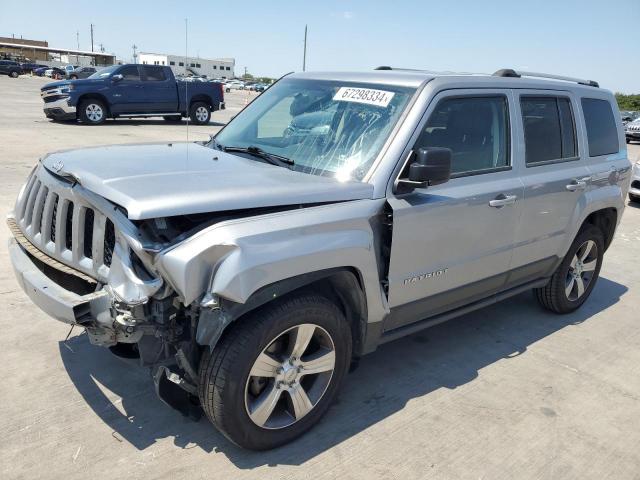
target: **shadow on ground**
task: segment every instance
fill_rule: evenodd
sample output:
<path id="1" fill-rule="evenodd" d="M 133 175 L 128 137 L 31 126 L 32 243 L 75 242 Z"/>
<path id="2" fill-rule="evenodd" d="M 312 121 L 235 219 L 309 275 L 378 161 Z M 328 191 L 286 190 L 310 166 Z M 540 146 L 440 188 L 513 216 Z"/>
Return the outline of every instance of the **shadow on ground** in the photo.
<path id="1" fill-rule="evenodd" d="M 91 346 L 84 334 L 59 345 L 63 362 L 72 381 L 90 407 L 113 431 L 114 441 L 127 441 L 142 451 L 162 438 L 173 437 L 175 446 L 182 448 L 201 448 L 208 452 L 215 451 L 223 453 L 239 468 L 251 468 L 261 465 L 300 464 L 399 411 L 413 398 L 422 397 L 440 388 L 453 389 L 476 379 L 479 370 L 497 361 L 525 354 L 528 346 L 568 326 L 582 323 L 615 303 L 627 291 L 627 287 L 601 277 L 590 298 L 579 311 L 562 316 L 552 314 L 541 309 L 529 292 L 489 307 L 383 346 L 362 360 L 359 368 L 348 376 L 339 400 L 313 430 L 294 443 L 269 452 L 249 452 L 234 446 L 215 430 L 204 417 L 198 423 L 188 419 L 163 404 L 155 395 L 151 378 L 145 369 L 133 366 L 115 357 L 106 349 Z M 112 405 L 97 384 L 122 397 L 122 405 Z"/>

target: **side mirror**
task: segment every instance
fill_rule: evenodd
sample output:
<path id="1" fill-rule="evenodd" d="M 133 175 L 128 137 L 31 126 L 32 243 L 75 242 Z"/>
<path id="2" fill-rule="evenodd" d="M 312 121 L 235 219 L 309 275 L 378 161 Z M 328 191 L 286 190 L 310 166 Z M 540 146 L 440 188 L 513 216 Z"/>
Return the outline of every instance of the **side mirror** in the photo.
<path id="1" fill-rule="evenodd" d="M 396 183 L 396 190 L 406 194 L 416 188 L 423 188 L 440 184 L 445 183 L 450 179 L 452 154 L 451 149 L 439 147 L 429 147 L 427 148 L 420 148 L 415 154 L 413 160 L 409 165 L 408 178 L 399 178 Z"/>
<path id="2" fill-rule="evenodd" d="M 111 77 L 111 78 L 114 83 L 116 83 L 120 81 L 124 78 L 123 75 L 119 74 L 116 74 Z"/>

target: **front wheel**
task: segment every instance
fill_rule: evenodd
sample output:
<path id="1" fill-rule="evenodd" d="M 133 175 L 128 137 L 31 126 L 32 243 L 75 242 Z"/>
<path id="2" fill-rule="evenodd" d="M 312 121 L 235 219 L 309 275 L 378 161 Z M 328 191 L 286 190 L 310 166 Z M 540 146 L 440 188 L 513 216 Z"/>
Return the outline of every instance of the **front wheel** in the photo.
<path id="1" fill-rule="evenodd" d="M 595 285 L 598 278 L 602 263 L 604 251 L 604 240 L 601 230 L 593 225 L 589 225 L 580 232 L 569 249 L 567 254 L 551 278 L 548 284 L 535 290 L 536 296 L 540 304 L 547 309 L 556 313 L 564 314 L 572 312 L 581 306 L 589 296 Z"/>
<path id="2" fill-rule="evenodd" d="M 104 123 L 106 116 L 106 107 L 102 101 L 95 99 L 89 99 L 81 102 L 78 115 L 81 122 L 88 125 L 98 125 Z"/>
<path id="3" fill-rule="evenodd" d="M 18 78 L 19 74 L 16 70 L 10 72 L 10 77 L 13 78 Z"/>
<path id="4" fill-rule="evenodd" d="M 345 318 L 338 308 L 326 298 L 311 294 L 304 294 L 263 307 L 232 325 L 212 352 L 207 349 L 200 363 L 199 397 L 204 410 L 211 421 L 225 436 L 238 445 L 248 449 L 261 450 L 273 448 L 291 441 L 311 428 L 324 414 L 337 395 L 341 383 L 348 369 L 351 356 L 351 333 Z"/>
<path id="5" fill-rule="evenodd" d="M 199 125 L 204 125 L 209 123 L 211 112 L 209 105 L 203 102 L 195 102 L 191 105 L 190 112 L 190 118 L 193 123 Z"/>

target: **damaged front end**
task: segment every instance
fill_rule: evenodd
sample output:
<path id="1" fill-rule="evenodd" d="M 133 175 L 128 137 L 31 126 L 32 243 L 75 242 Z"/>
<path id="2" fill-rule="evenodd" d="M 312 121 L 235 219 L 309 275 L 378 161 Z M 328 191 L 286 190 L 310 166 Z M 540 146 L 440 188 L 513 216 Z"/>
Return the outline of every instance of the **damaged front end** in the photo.
<path id="1" fill-rule="evenodd" d="M 156 256 L 164 246 L 132 223 L 118 206 L 86 190 L 77 181 L 55 175 L 39 164 L 21 191 L 13 213 L 7 219 L 13 236 L 9 244 L 10 257 L 18 280 L 25 292 L 39 308 L 58 320 L 85 328 L 91 344 L 108 347 L 115 355 L 138 358 L 141 365 L 150 368 L 158 394 L 164 402 L 190 416 L 200 416 L 197 395 L 197 368 L 200 352 L 196 337 L 199 308 L 185 307 L 176 293 L 159 274 L 154 265 Z"/>

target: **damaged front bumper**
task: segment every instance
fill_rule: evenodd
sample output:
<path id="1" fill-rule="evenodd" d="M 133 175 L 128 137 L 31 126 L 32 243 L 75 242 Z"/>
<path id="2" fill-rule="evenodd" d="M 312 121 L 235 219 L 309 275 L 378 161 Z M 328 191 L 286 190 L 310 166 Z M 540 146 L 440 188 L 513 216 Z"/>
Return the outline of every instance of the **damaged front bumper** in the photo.
<path id="1" fill-rule="evenodd" d="M 10 238 L 9 243 L 9 253 L 11 261 L 17 280 L 24 291 L 37 306 L 55 319 L 68 324 L 77 325 L 85 325 L 96 320 L 108 321 L 111 317 L 110 307 L 111 299 L 108 293 L 104 290 L 82 295 L 63 288 L 48 277 L 37 267 L 23 247 L 19 244 L 15 238 Z"/>

